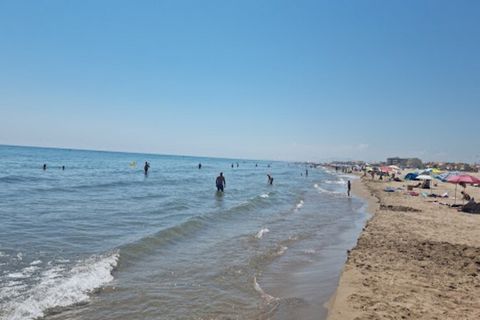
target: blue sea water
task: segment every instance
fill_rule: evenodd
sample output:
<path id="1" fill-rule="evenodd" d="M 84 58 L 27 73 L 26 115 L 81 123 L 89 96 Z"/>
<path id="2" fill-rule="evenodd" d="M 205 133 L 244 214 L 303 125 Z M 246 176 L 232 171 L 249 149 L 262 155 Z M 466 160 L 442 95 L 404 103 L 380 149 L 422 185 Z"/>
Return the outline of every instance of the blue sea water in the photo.
<path id="1" fill-rule="evenodd" d="M 325 311 L 321 305 L 332 294 L 348 249 L 352 246 L 365 220 L 364 203 L 358 199 L 345 197 L 345 181 L 350 177 L 340 176 L 320 168 L 308 168 L 309 176 L 305 175 L 305 164 L 260 161 L 23 147 L 0 146 L 0 319 L 243 319 L 287 319 L 299 314 L 324 316 Z M 226 178 L 226 188 L 223 194 L 216 193 L 215 178 L 222 170 Z M 143 172 L 143 161 L 149 161 L 151 167 L 146 177 Z M 267 173 L 274 177 L 273 186 L 267 183 Z"/>

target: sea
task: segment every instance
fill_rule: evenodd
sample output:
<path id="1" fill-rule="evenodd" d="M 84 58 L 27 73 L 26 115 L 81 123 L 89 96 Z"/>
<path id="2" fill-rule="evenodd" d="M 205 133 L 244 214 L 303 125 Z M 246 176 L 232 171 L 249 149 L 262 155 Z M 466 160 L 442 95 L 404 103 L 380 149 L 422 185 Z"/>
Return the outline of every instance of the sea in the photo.
<path id="1" fill-rule="evenodd" d="M 325 319 L 327 312 L 325 305 L 335 291 L 348 249 L 352 248 L 367 218 L 365 202 L 359 198 L 346 196 L 346 181 L 355 178 L 335 173 L 321 167 L 314 168 L 303 163 L 96 151 L 10 146 L 0 146 L 0 319 L 13 320 L 46 319 L 104 320 L 161 319 Z M 216 191 L 215 179 L 221 171 L 225 177 L 227 185 L 223 194 Z M 143 174 L 144 161 L 151 163 L 148 175 Z M 268 184 L 267 173 L 275 179 L 272 185 Z"/>

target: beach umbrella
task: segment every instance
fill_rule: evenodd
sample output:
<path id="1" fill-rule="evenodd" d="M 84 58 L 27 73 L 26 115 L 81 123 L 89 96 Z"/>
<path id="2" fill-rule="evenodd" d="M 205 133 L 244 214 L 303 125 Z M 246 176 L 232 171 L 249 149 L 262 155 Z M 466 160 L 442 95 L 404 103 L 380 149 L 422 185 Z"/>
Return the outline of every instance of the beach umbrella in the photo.
<path id="1" fill-rule="evenodd" d="M 432 174 L 436 174 L 437 175 L 442 173 L 442 172 L 441 170 L 437 168 L 433 168 L 431 172 Z"/>
<path id="2" fill-rule="evenodd" d="M 432 173 L 432 169 L 431 168 L 427 168 L 429 169 L 426 169 L 419 171 L 419 174 L 422 175 L 428 175 Z"/>
<path id="3" fill-rule="evenodd" d="M 448 177 L 447 182 L 454 183 L 455 183 L 456 187 L 455 188 L 455 196 L 454 205 L 456 202 L 456 198 L 457 186 L 459 183 L 468 184 L 480 184 L 480 179 L 477 178 L 473 176 L 465 174 L 460 174 L 462 175 L 457 175 Z"/>
<path id="4" fill-rule="evenodd" d="M 477 178 L 473 176 L 467 174 L 463 174 L 461 175 L 457 175 L 449 177 L 448 177 L 447 181 L 451 183 L 455 183 L 456 184 L 460 183 L 471 184 L 480 184 L 480 179 Z"/>
<path id="5" fill-rule="evenodd" d="M 380 171 L 384 173 L 388 173 L 392 171 L 393 171 L 393 169 L 387 166 L 382 166 L 381 168 L 380 166 Z"/>
<path id="6" fill-rule="evenodd" d="M 418 174 L 411 172 L 412 173 L 407 173 L 404 178 L 406 180 L 415 180 L 417 178 Z"/>
<path id="7" fill-rule="evenodd" d="M 421 180 L 425 181 L 426 180 L 431 181 L 432 179 L 433 178 L 429 175 L 421 174 L 416 177 L 416 180 Z M 430 190 L 430 193 L 432 193 L 432 187 L 430 182 L 429 181 L 428 186 Z"/>

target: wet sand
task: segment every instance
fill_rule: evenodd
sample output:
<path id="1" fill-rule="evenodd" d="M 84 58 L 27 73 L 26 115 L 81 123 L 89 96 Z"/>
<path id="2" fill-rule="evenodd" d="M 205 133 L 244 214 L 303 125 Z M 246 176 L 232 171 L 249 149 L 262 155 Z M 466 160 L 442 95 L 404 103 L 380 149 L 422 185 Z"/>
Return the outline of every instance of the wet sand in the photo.
<path id="1" fill-rule="evenodd" d="M 425 196 L 411 196 L 400 190 L 392 193 L 382 191 L 387 186 L 405 189 L 410 182 L 384 182 L 367 178 L 355 182 L 352 189 L 359 196 L 365 197 L 369 203 L 369 210 L 373 215 L 367 224 L 358 240 L 357 245 L 349 254 L 336 293 L 330 301 L 328 319 L 334 320 L 339 319 L 480 319 L 480 215 L 463 213 L 440 203 L 454 203 L 454 184 L 437 182 L 432 192 L 439 194 L 448 192 L 450 197 L 446 199 L 426 197 L 431 191 L 415 189 L 419 193 L 426 192 Z M 480 189 L 468 186 L 466 192 L 480 200 Z"/>

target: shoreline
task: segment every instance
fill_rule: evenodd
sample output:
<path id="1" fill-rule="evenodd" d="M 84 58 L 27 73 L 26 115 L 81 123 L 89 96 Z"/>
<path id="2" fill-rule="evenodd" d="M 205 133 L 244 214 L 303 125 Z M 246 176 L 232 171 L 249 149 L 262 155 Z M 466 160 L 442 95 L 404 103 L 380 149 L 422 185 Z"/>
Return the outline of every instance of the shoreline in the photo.
<path id="1" fill-rule="evenodd" d="M 355 196 L 363 198 L 367 203 L 367 212 L 371 215 L 359 237 L 356 245 L 349 253 L 341 274 L 336 291 L 327 304 L 329 320 L 352 319 L 377 319 L 381 318 L 406 319 L 480 319 L 480 242 L 478 238 L 480 227 L 480 215 L 461 213 L 430 198 L 410 196 L 401 191 L 389 193 L 383 191 L 384 187 L 404 188 L 407 182 L 386 182 L 360 178 L 352 181 L 352 191 Z M 452 196 L 454 185 L 438 183 L 437 190 L 447 190 Z M 469 188 L 476 198 L 480 198 L 480 188 Z M 447 200 L 453 202 L 453 196 Z"/>
<path id="2" fill-rule="evenodd" d="M 363 227 L 357 239 L 357 243 L 358 241 L 369 222 L 373 217 L 375 212 L 379 207 L 379 200 L 373 196 L 371 192 L 368 188 L 363 182 L 360 176 L 356 175 L 357 179 L 352 179 L 351 182 L 352 185 L 351 194 L 355 197 L 362 199 L 365 203 L 365 213 L 367 214 L 367 218 Z M 345 281 L 350 279 L 344 279 L 344 270 L 349 258 L 350 251 L 355 249 L 356 243 L 351 249 L 347 251 L 347 258 L 338 279 L 338 284 L 336 290 L 324 306 L 327 310 L 327 318 L 325 319 L 330 319 L 333 309 L 336 300 L 344 300 L 349 293 L 350 295 L 350 290 L 344 290 L 345 284 L 340 289 L 340 281 Z"/>

